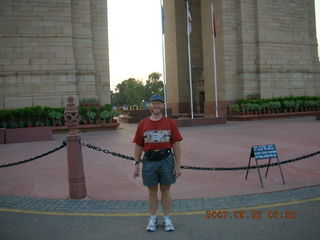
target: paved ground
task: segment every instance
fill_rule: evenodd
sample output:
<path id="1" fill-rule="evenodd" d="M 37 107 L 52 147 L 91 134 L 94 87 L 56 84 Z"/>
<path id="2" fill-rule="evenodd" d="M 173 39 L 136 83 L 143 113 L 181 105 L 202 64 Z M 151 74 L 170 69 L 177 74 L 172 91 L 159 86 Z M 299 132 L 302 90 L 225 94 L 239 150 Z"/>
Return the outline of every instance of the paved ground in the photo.
<path id="1" fill-rule="evenodd" d="M 180 200 L 173 201 L 173 218 L 177 231 L 168 233 L 164 231 L 161 225 L 155 233 L 149 233 L 144 230 L 147 222 L 147 205 L 145 201 L 103 201 L 81 200 L 61 200 L 14 197 L 4 196 L 0 197 L 0 239 L 4 240 L 55 239 L 147 239 L 196 239 L 268 239 L 319 240 L 320 185 L 306 188 L 290 190 L 279 192 L 243 196 L 206 199 Z M 223 213 L 217 215 L 219 209 Z M 159 215 L 158 220 L 162 221 Z"/>
<path id="2" fill-rule="evenodd" d="M 181 128 L 181 132 L 184 139 L 182 143 L 182 165 L 213 167 L 223 167 L 246 166 L 249 158 L 251 146 L 275 143 L 281 160 L 286 160 L 320 150 L 320 121 L 316 121 L 314 117 L 292 119 L 271 120 L 248 122 L 228 122 L 222 125 L 217 125 Z M 240 195 L 279 191 L 299 187 L 320 184 L 320 155 L 312 158 L 293 163 L 282 165 L 286 185 L 283 186 L 279 171 L 276 167 L 270 169 L 268 178 L 263 180 L 265 187 L 261 188 L 256 170 L 251 170 L 247 181 L 244 181 L 246 171 L 205 171 L 183 170 L 182 175 L 173 187 L 173 199 L 207 198 Z M 68 198 L 66 148 L 33 162 L 14 167 L 0 169 L 0 195 L 26 196 L 35 197 L 64 199 Z M 129 161 L 116 158 L 84 147 L 83 152 L 86 180 L 89 198 L 93 200 L 147 200 L 146 188 L 142 186 L 141 179 L 132 179 L 133 164 Z M 111 131 L 82 133 L 82 140 L 109 150 L 133 156 L 133 147 L 132 140 L 137 124 L 122 124 L 119 130 Z M 6 144 L 0 145 L 0 164 L 12 162 L 29 158 L 52 149 L 60 145 L 65 138 L 65 134 L 56 134 L 53 141 Z M 262 163 L 267 163 L 263 159 Z"/>
<path id="3" fill-rule="evenodd" d="M 183 175 L 173 187 L 173 217 L 177 230 L 172 233 L 167 233 L 160 229 L 155 233 L 148 233 L 144 231 L 148 209 L 146 189 L 141 185 L 141 180 L 132 180 L 133 167 L 131 162 L 83 148 L 83 154 L 88 194 L 88 198 L 84 200 L 68 200 L 66 148 L 36 161 L 18 166 L 0 169 L 0 239 L 9 240 L 16 239 L 150 239 L 150 235 L 153 239 L 251 239 L 319 239 L 320 181 L 320 165 L 319 156 L 281 166 L 287 183 L 282 185 L 279 169 L 273 167 L 264 181 L 265 188 L 261 188 L 256 170 L 250 170 L 248 181 L 244 181 L 245 171 L 222 172 L 183 170 Z M 320 150 L 320 121 L 316 121 L 314 117 L 303 118 L 272 120 L 249 122 L 230 122 L 220 125 L 180 128 L 184 139 L 182 143 L 182 165 L 211 167 L 247 166 L 251 145 L 276 144 L 281 161 Z M 120 130 L 114 131 L 82 133 L 82 141 L 131 156 L 133 147 L 132 140 L 136 125 L 122 124 Z M 65 134 L 56 134 L 53 141 L 10 144 L 0 145 L 0 165 L 29 158 L 57 147 L 65 138 Z M 207 219 L 205 213 L 219 210 L 225 213 L 219 217 Z"/>

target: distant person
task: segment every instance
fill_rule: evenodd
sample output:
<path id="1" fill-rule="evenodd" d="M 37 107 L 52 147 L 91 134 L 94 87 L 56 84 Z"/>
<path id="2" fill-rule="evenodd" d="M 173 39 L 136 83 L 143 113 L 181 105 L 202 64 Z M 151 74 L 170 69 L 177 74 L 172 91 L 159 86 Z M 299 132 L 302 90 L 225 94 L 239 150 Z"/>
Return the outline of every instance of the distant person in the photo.
<path id="1" fill-rule="evenodd" d="M 166 231 L 174 231 L 175 228 L 169 215 L 171 202 L 170 189 L 171 184 L 175 183 L 177 178 L 181 176 L 180 159 L 180 142 L 182 138 L 175 121 L 162 115 L 164 108 L 164 100 L 162 96 L 158 95 L 152 95 L 149 100 L 149 109 L 152 115 L 140 121 L 135 134 L 133 142 L 135 143 L 135 150 L 134 154 L 135 160 L 134 178 L 141 176 L 139 165 L 142 152 L 143 150 L 145 152 L 142 160 L 143 165 L 142 170 L 142 174 L 143 184 L 148 187 L 149 195 L 149 200 L 150 218 L 146 230 L 149 231 L 156 231 L 158 223 L 156 213 L 157 213 L 158 195 L 157 197 L 158 187 L 160 184 L 161 200 L 163 211 L 163 223 Z"/>

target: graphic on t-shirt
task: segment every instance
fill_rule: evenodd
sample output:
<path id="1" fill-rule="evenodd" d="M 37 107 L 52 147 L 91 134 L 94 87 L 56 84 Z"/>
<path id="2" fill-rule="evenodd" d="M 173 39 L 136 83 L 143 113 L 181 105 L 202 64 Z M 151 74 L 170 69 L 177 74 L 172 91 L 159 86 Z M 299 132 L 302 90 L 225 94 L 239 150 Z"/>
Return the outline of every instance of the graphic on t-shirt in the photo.
<path id="1" fill-rule="evenodd" d="M 144 134 L 144 142 L 147 143 L 159 143 L 170 142 L 171 131 L 169 130 L 152 130 L 150 131 L 145 131 Z"/>

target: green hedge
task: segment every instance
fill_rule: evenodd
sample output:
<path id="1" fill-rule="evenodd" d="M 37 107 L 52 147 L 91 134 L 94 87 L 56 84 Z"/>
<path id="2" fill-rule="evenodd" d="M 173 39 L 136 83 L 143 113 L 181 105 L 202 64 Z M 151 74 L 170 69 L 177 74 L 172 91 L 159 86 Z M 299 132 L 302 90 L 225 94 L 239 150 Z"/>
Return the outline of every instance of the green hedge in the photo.
<path id="1" fill-rule="evenodd" d="M 235 104 L 231 104 L 230 107 L 231 112 L 236 113 L 261 113 L 284 112 L 290 112 L 309 111 L 320 110 L 320 97 L 314 96 L 301 96 L 295 97 L 292 96 L 288 97 L 282 97 L 269 99 L 249 100 L 247 99 L 237 100 Z"/>
<path id="2" fill-rule="evenodd" d="M 8 110 L 0 110 L 0 128 L 13 128 L 17 127 L 38 126 L 50 126 L 54 124 L 64 124 L 64 108 L 54 108 L 42 106 L 34 106 L 32 107 L 28 107 L 16 109 Z M 109 104 L 105 104 L 107 105 L 91 107 L 79 106 L 80 120 L 82 124 L 89 120 L 89 116 L 94 116 L 91 120 L 106 120 L 119 115 L 116 111 L 112 110 L 112 106 Z"/>

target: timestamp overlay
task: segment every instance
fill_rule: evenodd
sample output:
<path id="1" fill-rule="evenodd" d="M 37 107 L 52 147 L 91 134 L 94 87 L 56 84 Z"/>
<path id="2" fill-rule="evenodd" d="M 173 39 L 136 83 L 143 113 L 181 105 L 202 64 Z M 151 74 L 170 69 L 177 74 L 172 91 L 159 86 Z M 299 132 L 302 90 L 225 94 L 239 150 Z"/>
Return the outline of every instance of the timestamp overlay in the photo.
<path id="1" fill-rule="evenodd" d="M 207 210 L 205 216 L 206 219 L 220 220 L 227 219 L 243 220 L 244 219 L 252 219 L 256 220 L 263 219 L 270 219 L 279 220 L 283 219 L 288 220 L 295 220 L 297 217 L 297 213 L 296 209 L 266 209 L 244 210 L 230 210 L 223 209 L 219 210 Z"/>

